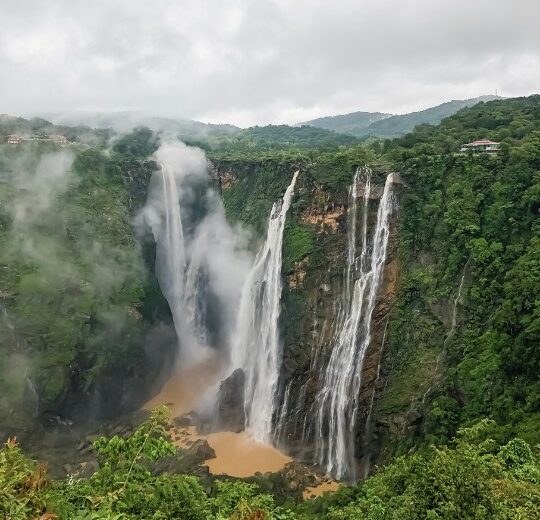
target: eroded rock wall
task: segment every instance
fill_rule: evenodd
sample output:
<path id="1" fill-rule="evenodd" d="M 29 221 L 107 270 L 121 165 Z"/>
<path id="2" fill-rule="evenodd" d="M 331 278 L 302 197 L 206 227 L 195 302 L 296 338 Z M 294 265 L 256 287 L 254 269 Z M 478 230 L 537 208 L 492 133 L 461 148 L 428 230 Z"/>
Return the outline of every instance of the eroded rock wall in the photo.
<path id="1" fill-rule="evenodd" d="M 284 242 L 284 286 L 282 300 L 281 324 L 283 344 L 283 361 L 280 385 L 279 406 L 275 415 L 276 439 L 278 444 L 295 456 L 310 461 L 314 459 L 315 420 L 317 407 L 316 397 L 327 362 L 333 347 L 339 310 L 342 300 L 347 251 L 347 231 L 348 185 L 339 190 L 330 190 L 313 180 L 307 167 L 300 172 L 294 203 L 289 214 Z M 372 439 L 377 434 L 371 424 L 366 435 L 364 427 L 373 404 L 389 312 L 394 302 L 400 267 L 397 252 L 397 225 L 398 211 L 393 218 L 383 279 L 373 316 L 372 337 L 364 362 L 360 398 L 360 408 L 357 418 L 357 453 L 372 453 Z M 222 190 L 226 208 L 230 210 L 234 199 L 234 191 L 247 184 L 246 170 L 230 168 L 223 169 L 215 168 L 214 174 Z M 387 171 L 374 171 L 368 214 L 368 234 L 372 235 L 377 216 L 378 203 L 382 195 Z M 243 218 L 246 206 L 256 207 L 253 201 L 263 198 L 260 192 L 245 193 L 246 201 L 238 213 Z M 401 188 L 401 179 L 396 175 L 395 193 L 398 199 Z M 302 249 L 302 240 L 309 236 L 309 248 Z M 258 180 L 250 178 L 250 186 L 258 186 Z M 363 197 L 363 185 L 359 185 L 358 196 Z M 358 227 L 362 217 L 358 211 Z M 262 175 L 253 170 L 250 175 Z M 358 256 L 362 244 L 358 241 Z"/>

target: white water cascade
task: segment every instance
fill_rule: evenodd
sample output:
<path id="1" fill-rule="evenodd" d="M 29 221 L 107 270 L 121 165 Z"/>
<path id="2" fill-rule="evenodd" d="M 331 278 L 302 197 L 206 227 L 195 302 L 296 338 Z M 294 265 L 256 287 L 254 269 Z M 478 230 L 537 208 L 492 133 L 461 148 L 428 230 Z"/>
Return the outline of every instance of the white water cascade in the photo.
<path id="1" fill-rule="evenodd" d="M 156 199 L 160 201 L 159 219 L 151 226 L 156 243 L 156 270 L 161 289 L 169 304 L 175 329 L 182 348 L 181 352 L 187 362 L 197 360 L 203 352 L 205 345 L 198 325 L 201 319 L 194 304 L 197 298 L 198 287 L 196 281 L 198 273 L 189 258 L 183 229 L 182 214 L 178 184 L 173 167 L 165 162 L 160 162 L 160 169 L 157 173 L 158 190 L 159 194 Z"/>
<path id="2" fill-rule="evenodd" d="M 282 352 L 282 347 L 279 335 L 280 304 L 282 288 L 281 274 L 283 234 L 287 212 L 290 206 L 298 173 L 297 170 L 281 201 L 274 203 L 269 220 L 266 241 L 257 255 L 253 266 L 247 277 L 243 287 L 237 323 L 236 335 L 233 341 L 231 360 L 234 369 L 241 368 L 245 374 L 245 389 L 244 406 L 246 418 L 246 427 L 258 442 L 270 442 L 272 430 L 272 419 L 276 404 L 275 400 L 278 384 Z"/>
<path id="3" fill-rule="evenodd" d="M 164 204 L 163 212 L 165 221 L 161 236 L 156 236 L 156 249 L 158 276 L 159 280 L 166 279 L 168 283 L 163 283 L 161 288 L 169 304 L 176 330 L 178 330 L 183 322 L 182 311 L 185 262 L 185 251 L 182 222 L 177 187 L 174 172 L 164 163 L 160 163 L 163 204 Z"/>
<path id="4" fill-rule="evenodd" d="M 370 178 L 372 174 L 366 169 L 364 187 L 362 225 L 362 247 L 360 256 L 356 258 L 356 227 L 352 223 L 356 221 L 356 200 L 352 201 L 349 219 L 349 238 L 347 276 L 345 283 L 345 293 L 347 297 L 350 293 L 350 280 L 356 278 L 349 300 L 345 304 L 334 338 L 334 344 L 330 358 L 323 377 L 321 388 L 317 396 L 317 456 L 319 463 L 338 479 L 354 480 L 356 471 L 354 452 L 356 419 L 364 358 L 371 340 L 371 319 L 376 304 L 378 292 L 382 278 L 390 229 L 390 217 L 394 209 L 393 184 L 393 174 L 388 175 L 379 205 L 376 224 L 371 242 L 368 238 L 367 227 L 368 206 L 371 188 Z M 350 191 L 351 195 L 356 195 L 356 185 L 359 179 L 357 171 Z"/>
<path id="5" fill-rule="evenodd" d="M 229 351 L 243 284 L 251 262 L 251 256 L 246 252 L 244 240 L 227 222 L 221 200 L 212 188 L 208 170 L 208 163 L 202 151 L 177 141 L 163 143 L 154 155 L 161 168 L 154 172 L 145 206 L 135 220 L 141 234 L 151 230 L 156 246 L 156 272 L 160 287 L 169 305 L 178 341 L 182 367 L 198 362 L 220 350 L 223 354 Z"/>

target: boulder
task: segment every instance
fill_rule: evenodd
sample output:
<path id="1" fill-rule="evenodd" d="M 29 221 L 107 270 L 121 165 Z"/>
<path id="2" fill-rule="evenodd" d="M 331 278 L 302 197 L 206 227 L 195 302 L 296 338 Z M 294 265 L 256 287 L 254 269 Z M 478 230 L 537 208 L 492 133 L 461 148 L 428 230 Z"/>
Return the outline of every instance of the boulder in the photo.
<path id="1" fill-rule="evenodd" d="M 219 386 L 217 409 L 218 426 L 223 429 L 235 432 L 243 431 L 245 427 L 244 398 L 245 374 L 241 369 L 237 369 L 226 379 Z"/>
<path id="2" fill-rule="evenodd" d="M 180 450 L 174 455 L 169 456 L 150 463 L 150 469 L 154 474 L 159 475 L 164 473 L 177 474 L 184 473 L 197 474 L 201 476 L 208 473 L 208 469 L 201 464 L 208 459 L 215 457 L 215 452 L 210 446 L 206 440 L 202 439 L 197 439 L 189 448 Z"/>
<path id="3" fill-rule="evenodd" d="M 95 460 L 85 461 L 81 462 L 75 472 L 73 472 L 73 476 L 77 478 L 88 478 L 94 474 L 99 468 L 99 463 Z"/>
<path id="4" fill-rule="evenodd" d="M 181 416 L 173 418 L 173 425 L 179 428 L 186 428 L 192 425 L 193 423 L 193 419 L 189 414 Z"/>
<path id="5" fill-rule="evenodd" d="M 215 450 L 209 445 L 208 441 L 203 439 L 199 439 L 194 441 L 191 445 L 185 452 L 186 455 L 193 458 L 195 461 L 203 462 L 209 459 L 216 457 Z"/>

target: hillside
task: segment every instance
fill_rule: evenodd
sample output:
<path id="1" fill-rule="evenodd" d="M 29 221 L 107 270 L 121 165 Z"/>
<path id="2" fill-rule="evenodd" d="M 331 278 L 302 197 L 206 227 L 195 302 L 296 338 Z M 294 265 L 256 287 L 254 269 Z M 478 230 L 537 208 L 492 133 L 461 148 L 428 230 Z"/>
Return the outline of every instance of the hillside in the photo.
<path id="1" fill-rule="evenodd" d="M 386 138 L 398 137 L 414 130 L 417 125 L 424 124 L 429 124 L 436 125 L 443 119 L 454 114 L 460 110 L 467 107 L 473 106 L 478 103 L 498 99 L 494 96 L 487 95 L 465 100 L 453 100 L 431 108 L 424 110 L 401 115 L 395 115 L 380 121 L 375 122 L 367 128 L 364 135 Z"/>
<path id="2" fill-rule="evenodd" d="M 207 136 L 200 139 L 187 139 L 186 142 L 195 146 L 199 146 L 209 152 L 216 153 L 221 151 L 227 153 L 234 151 L 241 153 L 257 152 L 268 150 L 308 149 L 325 148 L 335 148 L 341 146 L 350 146 L 357 143 L 358 139 L 352 136 L 320 128 L 308 126 L 294 127 L 286 125 L 269 125 L 251 127 L 229 135 Z"/>
<path id="3" fill-rule="evenodd" d="M 472 106 L 480 102 L 484 102 L 496 99 L 496 96 L 487 95 L 465 100 L 453 100 L 421 111 L 398 115 L 377 113 L 361 112 L 316 119 L 302 124 L 324 128 L 360 137 L 372 136 L 382 138 L 391 138 L 400 136 L 412 131 L 417 125 L 424 124 L 436 125 L 443 119 L 454 114 L 463 108 Z"/>
<path id="4" fill-rule="evenodd" d="M 162 132 L 176 136 L 182 139 L 195 138 L 202 138 L 208 136 L 226 135 L 238 132 L 240 128 L 226 124 L 211 124 L 189 119 L 180 119 L 147 115 L 138 112 L 125 111 L 108 113 L 92 112 L 50 113 L 36 114 L 40 117 L 59 125 L 75 126 L 82 125 L 96 129 L 111 129 L 117 132 L 124 133 L 132 131 L 134 128 L 144 126 L 155 132 Z"/>
<path id="5" fill-rule="evenodd" d="M 539 254 L 540 192 L 540 95 L 481 103 L 456 113 L 437 127 L 421 126 L 413 133 L 388 143 L 388 156 L 404 175 L 407 187 L 400 202 L 399 248 L 402 268 L 396 302 L 390 317 L 382 371 L 384 384 L 376 400 L 377 436 L 382 458 L 423 444 L 453 437 L 460 427 L 484 417 L 494 419 L 490 435 L 500 438 L 516 435 L 535 443 L 540 439 L 540 410 L 537 398 L 539 381 L 538 333 L 540 329 L 537 293 L 540 286 Z M 458 154 L 459 144 L 484 136 L 501 142 L 501 152 L 494 157 Z"/>
<path id="6" fill-rule="evenodd" d="M 143 388 L 155 384 L 165 358 L 174 356 L 174 337 L 167 325 L 170 319 L 153 274 L 153 245 L 147 247 L 137 239 L 131 220 L 134 213 L 144 202 L 153 164 L 144 159 L 154 150 L 152 133 L 146 129 L 117 140 L 112 149 L 83 145 L 76 139 L 80 130 L 88 142 L 101 143 L 103 136 L 98 132 L 54 126 L 44 120 L 4 119 L 0 123 L 0 134 L 43 130 L 66 133 L 75 140 L 67 144 L 32 141 L 16 145 L 0 143 L 0 307 L 0 421 L 4 427 L 25 427 L 62 412 L 77 417 L 81 412 L 88 419 L 136 406 L 145 394 Z M 153 334 L 162 338 L 151 352 L 145 348 Z"/>
<path id="7" fill-rule="evenodd" d="M 388 114 L 377 112 L 365 112 L 360 111 L 347 114 L 323 117 L 300 123 L 298 125 L 304 125 L 331 130 L 336 132 L 359 136 L 364 135 L 365 130 L 373 123 L 392 116 L 392 114 Z"/>

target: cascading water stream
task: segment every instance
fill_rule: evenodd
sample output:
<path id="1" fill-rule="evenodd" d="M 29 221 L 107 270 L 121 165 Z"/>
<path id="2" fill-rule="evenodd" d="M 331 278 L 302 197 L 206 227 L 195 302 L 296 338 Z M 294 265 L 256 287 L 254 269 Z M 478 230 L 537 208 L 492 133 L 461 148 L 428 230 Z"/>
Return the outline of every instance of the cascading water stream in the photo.
<path id="1" fill-rule="evenodd" d="M 352 241 L 356 245 L 356 237 L 349 235 L 349 242 L 347 275 L 358 276 L 354 285 L 347 309 L 339 323 L 331 355 L 323 377 L 322 385 L 317 397 L 318 410 L 317 423 L 317 455 L 319 463 L 339 479 L 355 479 L 354 451 L 356 419 L 364 358 L 371 340 L 371 320 L 383 274 L 389 234 L 390 218 L 394 205 L 392 189 L 393 179 L 392 173 L 387 177 L 382 197 L 379 204 L 377 220 L 370 249 L 367 234 L 367 219 L 370 191 L 370 172 L 366 170 L 366 177 L 363 201 L 362 248 L 357 263 L 354 254 L 350 254 Z M 356 219 L 356 207 L 353 203 L 353 212 L 349 217 Z M 358 171 L 353 182 L 358 183 Z"/>
<path id="2" fill-rule="evenodd" d="M 175 328 L 179 337 L 179 332 L 185 329 L 183 308 L 184 296 L 184 277 L 186 261 L 183 230 L 178 191 L 174 171 L 165 163 L 161 161 L 160 166 L 164 221 L 164 227 L 154 232 L 157 244 L 156 253 L 156 262 L 161 289 L 169 304 Z"/>
<path id="3" fill-rule="evenodd" d="M 237 322 L 237 329 L 232 348 L 231 361 L 234 368 L 241 368 L 245 374 L 245 392 L 244 405 L 246 420 L 246 427 L 258 442 L 270 442 L 272 433 L 272 419 L 275 408 L 275 399 L 278 386 L 282 349 L 279 334 L 280 303 L 282 288 L 281 272 L 282 262 L 282 244 L 286 215 L 290 206 L 298 173 L 297 170 L 281 201 L 274 203 L 268 225 L 266 241 L 257 255 L 253 266 L 244 283 Z"/>
<path id="4" fill-rule="evenodd" d="M 457 308 L 460 301 L 466 275 L 466 271 L 470 260 L 470 257 L 464 265 L 462 274 L 458 288 L 456 296 L 453 303 L 452 315 L 451 322 L 451 327 L 449 332 L 446 338 L 444 344 L 454 335 L 456 329 L 457 323 Z"/>
<path id="5" fill-rule="evenodd" d="M 180 365 L 184 368 L 212 356 L 229 353 L 242 287 L 251 262 L 251 256 L 245 248 L 244 240 L 228 224 L 221 200 L 211 187 L 211 180 L 208 174 L 208 163 L 202 150 L 177 141 L 169 141 L 162 144 L 155 154 L 156 161 L 160 163 L 160 169 L 154 172 L 145 206 L 137 216 L 134 222 L 142 236 L 151 229 L 156 245 L 156 272 L 160 287 L 170 307 L 179 347 Z"/>
<path id="6" fill-rule="evenodd" d="M 349 204 L 347 216 L 348 240 L 347 263 L 347 267 L 345 285 L 345 301 L 344 299 L 345 307 L 349 305 L 351 293 L 351 288 L 353 280 L 356 256 L 356 238 L 357 194 L 359 178 L 362 169 L 357 168 L 353 180 L 353 182 L 349 189 Z M 369 183 L 369 175 L 368 178 L 366 185 Z"/>

